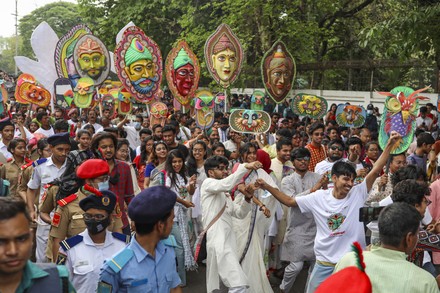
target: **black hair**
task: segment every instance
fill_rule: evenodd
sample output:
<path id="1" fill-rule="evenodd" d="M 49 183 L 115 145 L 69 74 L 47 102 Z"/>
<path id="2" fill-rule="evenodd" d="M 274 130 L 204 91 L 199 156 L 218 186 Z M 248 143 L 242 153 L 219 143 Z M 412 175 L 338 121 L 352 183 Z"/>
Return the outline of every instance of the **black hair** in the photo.
<path id="1" fill-rule="evenodd" d="M 152 128 L 153 133 L 157 128 L 161 127 L 159 128 L 163 128 L 164 127 L 160 124 L 154 124 Z"/>
<path id="2" fill-rule="evenodd" d="M 67 121 L 65 120 L 57 120 L 54 124 L 53 128 L 55 132 L 56 131 L 62 131 L 66 132 L 69 131 L 69 125 Z"/>
<path id="3" fill-rule="evenodd" d="M 402 156 L 402 154 L 405 158 L 406 160 L 406 155 L 404 151 L 403 153 L 395 154 L 390 154 L 389 157 L 390 162 L 393 162 L 394 158 L 400 156 Z"/>
<path id="4" fill-rule="evenodd" d="M 196 120 L 192 118 L 188 118 L 186 121 L 186 122 L 185 126 L 189 128 L 190 128 L 191 124 L 193 124 L 195 121 Z"/>
<path id="5" fill-rule="evenodd" d="M 49 145 L 47 141 L 47 138 L 43 138 L 39 140 L 38 139 L 37 145 L 37 149 L 41 151 L 42 151 Z"/>
<path id="6" fill-rule="evenodd" d="M 8 220 L 15 217 L 19 214 L 24 214 L 24 215 L 29 222 L 31 222 L 31 218 L 24 201 L 15 198 L 9 197 L 0 197 L 0 221 L 7 220 Z"/>
<path id="7" fill-rule="evenodd" d="M 152 162 L 154 166 L 157 166 L 159 162 L 156 151 L 157 146 L 160 145 L 164 145 L 168 153 L 168 146 L 165 142 L 161 140 L 162 141 L 155 141 L 153 145 L 152 153 L 151 153 L 147 163 Z"/>
<path id="8" fill-rule="evenodd" d="M 422 217 L 415 207 L 403 202 L 397 202 L 399 203 L 394 203 L 384 208 L 381 212 L 378 219 L 379 233 L 380 240 L 382 244 L 391 246 L 398 247 L 406 237 L 408 233 L 416 234 L 419 228 Z"/>
<path id="9" fill-rule="evenodd" d="M 247 163 L 243 161 L 244 154 L 247 154 L 249 152 L 250 148 L 254 148 L 256 152 L 258 148 L 254 143 L 248 142 L 241 147 L 240 147 L 239 151 L 240 155 L 240 162 L 243 163 Z"/>
<path id="10" fill-rule="evenodd" d="M 141 144 L 140 151 L 140 157 L 141 165 L 146 163 L 145 162 L 147 161 L 149 153 L 148 155 L 146 151 L 146 146 L 148 142 L 148 141 L 153 140 L 154 142 L 154 139 L 152 135 L 148 135 L 148 136 L 144 138 Z"/>
<path id="11" fill-rule="evenodd" d="M 175 133 L 176 135 L 176 129 L 174 125 L 168 124 L 166 125 L 162 128 L 162 133 L 169 132 L 167 131 L 172 131 L 174 135 Z"/>
<path id="12" fill-rule="evenodd" d="M 365 146 L 365 150 L 367 151 L 371 145 L 376 145 L 378 148 L 380 152 L 381 149 L 379 143 L 376 141 L 369 141 Z"/>
<path id="13" fill-rule="evenodd" d="M 284 129 L 280 129 L 276 132 L 277 133 L 275 134 L 288 139 L 291 140 L 293 136 L 291 130 L 290 130 L 286 128 L 282 128 Z"/>
<path id="14" fill-rule="evenodd" d="M 421 128 L 417 128 L 414 132 L 414 137 L 415 137 L 417 138 L 420 134 L 425 132 L 425 130 Z"/>
<path id="15" fill-rule="evenodd" d="M 187 184 L 186 172 L 185 163 L 185 157 L 183 153 L 179 150 L 178 149 L 174 149 L 169 152 L 166 161 L 165 165 L 165 169 L 167 173 L 167 176 L 170 177 L 171 181 L 171 186 L 176 186 L 174 187 L 179 188 L 177 175 L 178 173 L 184 180 L 185 184 Z M 174 158 L 180 158 L 182 161 L 182 166 L 181 170 L 177 173 L 174 170 L 173 165 L 172 167 L 172 162 Z"/>
<path id="16" fill-rule="evenodd" d="M 47 112 L 45 111 L 37 113 L 36 117 L 37 121 L 38 121 L 40 122 L 43 118 L 44 116 L 48 116 Z"/>
<path id="17" fill-rule="evenodd" d="M 203 158 L 204 159 L 206 160 L 207 156 L 207 146 L 205 142 L 201 140 L 197 140 L 192 144 L 187 161 L 187 168 L 188 176 L 190 176 L 190 177 L 195 174 L 198 175 L 199 175 L 197 171 L 197 164 L 195 159 L 193 155 L 193 150 L 195 145 L 202 145 L 203 148 L 205 152 L 205 154 Z"/>
<path id="18" fill-rule="evenodd" d="M 122 146 L 127 145 L 129 148 L 130 146 L 130 145 L 129 141 L 125 138 L 121 138 L 117 139 L 117 142 L 116 151 L 120 149 Z"/>
<path id="19" fill-rule="evenodd" d="M 360 138 L 356 137 L 351 137 L 349 138 L 348 138 L 346 142 L 346 146 L 347 148 L 352 145 L 360 145 L 362 148 L 363 144 Z"/>
<path id="20" fill-rule="evenodd" d="M 333 130 L 335 130 L 339 135 L 339 131 L 338 127 L 334 126 L 329 127 L 327 128 L 327 132 L 328 134 Z"/>
<path id="21" fill-rule="evenodd" d="M 118 142 L 116 137 L 112 134 L 108 132 L 104 131 L 97 133 L 93 138 L 91 144 L 91 149 L 94 154 L 97 158 L 102 158 L 102 155 L 99 150 L 99 142 L 104 139 L 111 139 L 113 143 L 116 152 L 116 149 Z"/>
<path id="22" fill-rule="evenodd" d="M 155 225 L 160 222 L 167 223 L 167 220 L 171 215 L 172 210 L 171 210 L 159 220 L 152 223 L 144 223 L 134 222 L 136 233 L 140 235 L 146 235 L 150 233 L 154 230 Z"/>
<path id="23" fill-rule="evenodd" d="M 330 148 L 332 146 L 336 144 L 341 145 L 345 150 L 345 145 L 343 141 L 340 139 L 333 139 L 335 140 L 331 140 L 328 144 L 327 146 Z"/>
<path id="24" fill-rule="evenodd" d="M 345 162 L 341 161 L 337 161 L 333 166 L 331 170 L 331 174 L 332 176 L 335 175 L 338 177 L 343 176 L 348 176 L 353 178 L 353 180 L 356 176 L 356 171 L 352 164 Z"/>
<path id="25" fill-rule="evenodd" d="M 20 138 L 15 138 L 11 140 L 7 148 L 8 152 L 12 153 L 12 150 L 16 148 L 17 147 L 19 143 L 24 143 L 26 149 L 26 141 L 24 139 Z"/>
<path id="26" fill-rule="evenodd" d="M 291 161 L 295 161 L 294 160 L 299 158 L 308 157 L 310 158 L 311 156 L 310 152 L 307 148 L 303 147 L 299 147 L 299 148 L 294 149 L 291 153 L 290 157 Z"/>
<path id="27" fill-rule="evenodd" d="M 391 186 L 395 186 L 400 182 L 407 179 L 412 179 L 417 180 L 422 179 L 423 181 L 427 181 L 427 176 L 425 171 L 415 165 L 408 165 L 402 168 L 401 168 L 394 173 L 391 177 Z"/>
<path id="28" fill-rule="evenodd" d="M 419 111 L 421 112 L 419 113 L 427 113 L 427 107 L 425 106 L 421 106 L 423 107 L 420 107 Z"/>
<path id="29" fill-rule="evenodd" d="M 91 129 L 93 130 L 93 133 L 95 133 L 95 129 L 93 125 L 91 124 L 87 124 L 85 125 L 84 125 L 82 129 L 86 130 Z"/>
<path id="30" fill-rule="evenodd" d="M 430 144 L 434 144 L 435 142 L 435 141 L 431 134 L 427 132 L 424 132 L 419 135 L 416 140 L 417 142 L 417 147 L 421 147 L 424 144 L 428 145 Z"/>
<path id="31" fill-rule="evenodd" d="M 279 151 L 282 149 L 283 145 L 293 146 L 292 145 L 291 140 L 288 139 L 283 137 L 282 139 L 281 137 L 281 139 L 277 141 L 276 146 L 276 150 Z"/>
<path id="32" fill-rule="evenodd" d="M 139 137 L 143 136 L 141 135 L 143 134 L 152 135 L 152 130 L 151 130 L 147 128 L 142 128 L 139 132 Z"/>
<path id="33" fill-rule="evenodd" d="M 312 135 L 314 131 L 315 132 L 318 129 L 322 129 L 324 132 L 325 128 L 324 124 L 323 124 L 319 122 L 316 122 L 312 124 L 309 129 L 309 134 Z"/>
<path id="34" fill-rule="evenodd" d="M 229 124 L 228 118 L 224 117 L 220 118 L 220 124 Z"/>
<path id="35" fill-rule="evenodd" d="M 218 148 L 223 148 L 225 151 L 226 149 L 223 143 L 219 142 L 217 142 L 215 143 L 211 146 L 212 153 Z"/>
<path id="36" fill-rule="evenodd" d="M 228 166 L 228 162 L 229 163 L 226 157 L 220 156 L 212 156 L 206 160 L 204 166 L 205 172 L 208 178 L 209 178 L 209 176 L 208 171 L 211 170 L 218 168 L 220 164 L 225 164 L 223 165 Z"/>
<path id="37" fill-rule="evenodd" d="M 81 131 L 80 129 L 76 135 L 77 139 L 80 139 L 83 134 L 84 136 L 84 134 L 89 136 L 90 138 L 92 137 L 89 131 L 85 130 L 86 129 L 81 129 Z"/>
<path id="38" fill-rule="evenodd" d="M 421 204 L 425 196 L 429 196 L 430 192 L 430 189 L 427 183 L 421 183 L 413 179 L 408 179 L 401 181 L 395 185 L 394 185 L 392 194 L 391 195 L 393 202 L 405 202 L 409 204 L 414 206 L 417 204 Z"/>

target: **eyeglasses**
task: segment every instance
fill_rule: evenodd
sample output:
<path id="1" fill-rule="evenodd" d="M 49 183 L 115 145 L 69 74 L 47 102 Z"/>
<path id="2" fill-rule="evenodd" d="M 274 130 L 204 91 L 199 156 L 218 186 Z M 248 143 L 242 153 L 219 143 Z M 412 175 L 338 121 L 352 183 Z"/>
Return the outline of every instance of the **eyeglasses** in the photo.
<path id="1" fill-rule="evenodd" d="M 106 215 L 98 214 L 93 215 L 88 213 L 84 213 L 83 216 L 85 220 L 90 220 L 94 219 L 99 221 L 102 220 L 103 220 L 108 217 Z"/>
<path id="2" fill-rule="evenodd" d="M 228 168 L 225 166 L 219 166 L 214 169 L 216 169 L 222 171 L 226 170 Z"/>
<path id="3" fill-rule="evenodd" d="M 300 158 L 296 158 L 295 160 L 302 161 L 310 161 L 310 157 L 304 157 Z"/>
<path id="4" fill-rule="evenodd" d="M 201 153 L 205 150 L 203 149 L 193 149 L 193 152 L 196 153 Z"/>
<path id="5" fill-rule="evenodd" d="M 342 151 L 345 149 L 341 146 L 337 146 L 333 145 L 329 148 L 332 150 L 337 150 Z"/>
<path id="6" fill-rule="evenodd" d="M 121 149 L 117 150 L 122 153 L 129 153 L 129 150 Z"/>
<path id="7" fill-rule="evenodd" d="M 324 133 L 322 132 L 318 133 L 313 133 L 314 136 L 324 136 Z"/>

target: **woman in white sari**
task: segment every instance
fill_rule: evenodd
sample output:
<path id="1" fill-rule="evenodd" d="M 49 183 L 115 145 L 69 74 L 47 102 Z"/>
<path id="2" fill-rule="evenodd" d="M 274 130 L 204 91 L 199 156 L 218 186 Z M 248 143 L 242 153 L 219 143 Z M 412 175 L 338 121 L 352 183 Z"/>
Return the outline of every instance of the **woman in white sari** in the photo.
<path id="1" fill-rule="evenodd" d="M 241 261 L 241 265 L 248 279 L 250 285 L 249 292 L 254 293 L 264 293 L 273 292 L 266 273 L 266 267 L 264 261 L 264 238 L 272 219 L 271 213 L 265 213 L 270 216 L 266 218 L 265 214 L 259 211 L 263 209 L 274 210 L 277 202 L 275 198 L 270 194 L 262 190 L 258 190 L 254 192 L 254 197 L 261 202 L 260 207 L 254 202 L 250 213 L 243 219 L 239 219 L 233 218 L 233 226 L 237 241 L 237 251 Z M 252 172 L 244 179 L 244 183 L 248 185 L 255 182 L 259 178 L 265 178 L 272 186 L 276 187 L 276 184 L 271 177 L 265 170 L 269 170 L 269 166 L 264 166 L 264 161 L 258 160 L 263 163 L 264 168 Z M 243 163 L 249 163 L 257 160 L 257 153 L 255 145 L 247 143 L 240 149 L 241 159 Z M 244 195 L 238 191 L 235 194 L 235 199 L 238 203 L 244 200 Z M 268 158 L 269 165 L 270 167 L 270 158 Z M 249 235 L 252 230 L 252 236 Z M 264 205 L 262 209 L 261 204 Z"/>

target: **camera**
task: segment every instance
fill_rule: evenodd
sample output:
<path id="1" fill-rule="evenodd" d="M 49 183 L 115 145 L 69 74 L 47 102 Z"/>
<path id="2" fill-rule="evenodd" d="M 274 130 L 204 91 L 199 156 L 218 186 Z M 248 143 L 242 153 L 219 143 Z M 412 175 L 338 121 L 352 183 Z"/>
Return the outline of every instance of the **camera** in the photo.
<path id="1" fill-rule="evenodd" d="M 372 221 L 377 221 L 380 213 L 384 207 L 363 207 L 359 209 L 359 221 L 361 222 L 368 223 Z"/>

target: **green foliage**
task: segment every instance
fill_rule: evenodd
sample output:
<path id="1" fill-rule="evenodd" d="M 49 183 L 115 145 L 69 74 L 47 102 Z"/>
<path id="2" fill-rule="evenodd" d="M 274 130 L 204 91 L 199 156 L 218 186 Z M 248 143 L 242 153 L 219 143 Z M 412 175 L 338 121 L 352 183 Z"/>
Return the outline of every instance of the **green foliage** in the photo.
<path id="1" fill-rule="evenodd" d="M 54 2 L 39 8 L 33 11 L 19 20 L 19 33 L 23 39 L 23 46 L 18 55 L 28 56 L 28 57 L 34 58 L 32 49 L 30 43 L 30 38 L 33 31 L 41 22 L 46 21 L 59 36 L 61 36 L 68 32 L 73 26 L 82 22 L 82 18 L 77 9 L 78 5 L 68 2 Z"/>
<path id="2" fill-rule="evenodd" d="M 7 72 L 7 73 L 12 74 L 15 72 L 15 63 L 13 58 L 15 55 L 15 50 L 16 40 L 15 36 L 11 37 L 0 37 L 0 69 Z M 22 40 L 19 35 L 18 40 L 18 45 L 19 51 L 22 46 Z"/>

